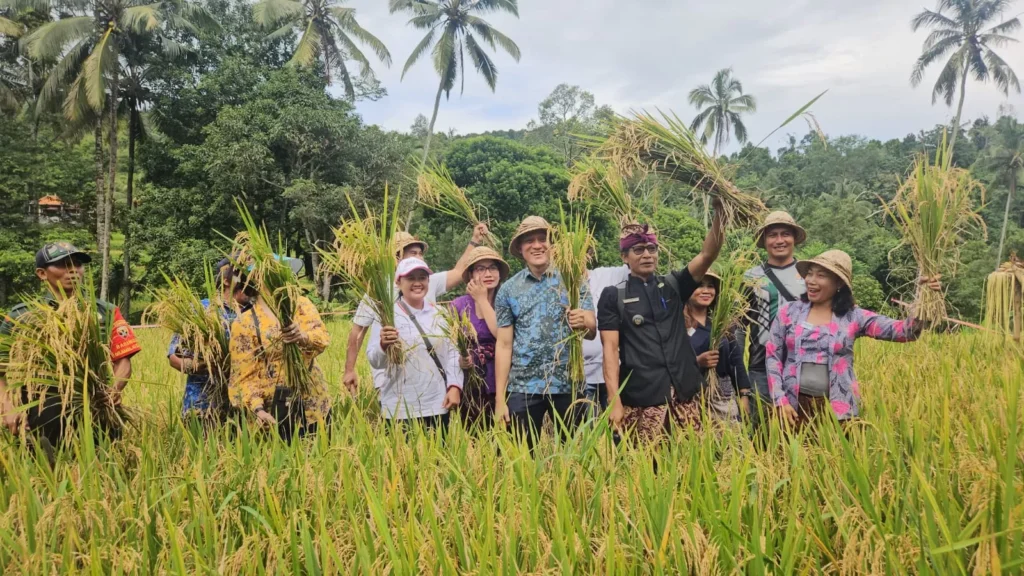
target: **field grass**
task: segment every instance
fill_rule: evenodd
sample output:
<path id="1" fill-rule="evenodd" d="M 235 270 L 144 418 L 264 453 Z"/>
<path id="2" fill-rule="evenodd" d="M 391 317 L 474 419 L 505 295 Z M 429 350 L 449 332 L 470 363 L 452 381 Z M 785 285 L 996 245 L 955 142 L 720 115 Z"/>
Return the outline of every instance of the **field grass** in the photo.
<path id="1" fill-rule="evenodd" d="M 360 368 L 366 390 L 356 401 L 338 399 L 332 433 L 287 446 L 244 431 L 206 438 L 178 422 L 182 378 L 169 370 L 165 358 L 167 334 L 146 329 L 128 402 L 142 414 L 122 442 L 62 455 L 55 468 L 7 441 L 0 452 L 0 568 L 0 573 L 232 573 L 719 574 L 901 574 L 1020 573 L 1024 567 L 1021 413 L 1024 367 L 1021 351 L 982 335 L 936 336 L 905 346 L 861 341 L 856 354 L 864 395 L 864 419 L 843 430 L 826 425 L 813 442 L 803 436 L 786 439 L 773 426 L 767 448 L 759 448 L 736 429 L 697 437 L 680 433 L 660 449 L 657 474 L 649 451 L 613 447 L 601 422 L 563 446 L 542 442 L 533 456 L 498 432 L 474 438 L 456 427 L 444 443 L 434 435 L 386 433 L 378 422 L 365 362 Z M 321 361 L 336 388 L 343 364 L 345 324 L 331 324 L 334 342 Z"/>

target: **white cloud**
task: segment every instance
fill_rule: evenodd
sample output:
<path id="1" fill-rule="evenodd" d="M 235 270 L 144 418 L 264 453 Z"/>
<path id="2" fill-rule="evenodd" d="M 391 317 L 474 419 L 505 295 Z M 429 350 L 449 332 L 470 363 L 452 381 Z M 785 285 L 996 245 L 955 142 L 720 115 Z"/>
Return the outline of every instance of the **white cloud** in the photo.
<path id="1" fill-rule="evenodd" d="M 490 22 L 515 40 L 523 52 L 520 64 L 501 52 L 494 58 L 499 70 L 497 91 L 493 94 L 469 66 L 463 95 L 454 90 L 449 101 L 442 99 L 436 130 L 456 129 L 460 133 L 524 127 L 536 114 L 537 104 L 559 83 L 577 84 L 595 94 L 598 102 L 622 111 L 646 107 L 670 108 L 686 119 L 696 113 L 686 102 L 686 94 L 696 85 L 709 82 L 717 69 L 732 66 L 748 92 L 758 97 L 759 111 L 747 121 L 751 136 L 758 140 L 821 90 L 831 90 L 813 109 L 825 130 L 831 134 L 855 133 L 878 139 L 903 138 L 907 133 L 949 121 L 954 113 L 941 102 L 931 107 L 930 87 L 939 70 L 931 70 L 920 87 L 911 89 L 908 78 L 926 33 L 911 33 L 909 21 L 923 6 L 921 0 L 717 0 L 520 0 L 520 20 L 504 14 L 487 15 Z M 420 61 L 401 80 L 401 69 L 423 32 L 405 25 L 408 15 L 389 15 L 383 0 L 355 0 L 360 22 L 388 44 L 395 62 L 391 69 L 375 66 L 390 95 L 381 101 L 357 106 L 368 122 L 406 131 L 418 114 L 430 115 L 438 81 L 429 58 Z M 1020 95 L 1003 96 L 993 85 L 969 84 L 964 117 L 993 116 L 1001 102 L 1022 105 Z M 1024 77 L 1024 44 L 1000 48 L 1000 54 Z M 778 134 L 767 145 L 783 145 L 785 134 Z M 802 134 L 806 126 L 796 123 L 786 129 Z"/>

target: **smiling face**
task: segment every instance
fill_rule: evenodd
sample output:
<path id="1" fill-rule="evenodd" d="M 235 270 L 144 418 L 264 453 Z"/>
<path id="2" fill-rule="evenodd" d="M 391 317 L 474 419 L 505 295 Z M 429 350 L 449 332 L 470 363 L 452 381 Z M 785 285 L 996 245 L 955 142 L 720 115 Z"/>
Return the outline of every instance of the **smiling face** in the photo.
<path id="1" fill-rule="evenodd" d="M 548 266 L 550 258 L 550 244 L 548 231 L 543 230 L 538 230 L 527 234 L 522 237 L 519 242 L 519 248 L 527 265 L 533 268 L 543 269 Z"/>
<path id="2" fill-rule="evenodd" d="M 714 280 L 706 276 L 702 281 L 701 285 L 691 296 L 688 303 L 692 306 L 706 309 L 713 304 L 717 291 Z"/>
<path id="3" fill-rule="evenodd" d="M 36 268 L 37 277 L 48 284 L 53 294 L 58 295 L 67 295 L 72 292 L 84 276 L 84 264 L 72 256 L 51 264 L 44 268 Z"/>
<path id="4" fill-rule="evenodd" d="M 636 276 L 645 278 L 655 273 L 659 262 L 659 252 L 658 245 L 653 243 L 642 243 L 634 246 L 621 252 L 623 262 L 629 267 L 631 273 Z"/>
<path id="5" fill-rule="evenodd" d="M 497 263 L 494 260 L 486 259 L 480 261 L 473 265 L 472 274 L 472 279 L 480 283 L 488 289 L 493 289 L 497 288 L 500 282 L 500 270 Z"/>
<path id="6" fill-rule="evenodd" d="M 782 262 L 790 260 L 793 256 L 795 247 L 795 235 L 794 231 L 790 226 L 782 225 L 776 225 L 768 228 L 764 233 L 764 244 L 770 258 L 773 260 Z"/>
<path id="7" fill-rule="evenodd" d="M 407 246 L 403 249 L 402 258 L 403 260 L 409 258 L 415 257 L 416 258 L 423 259 L 425 254 L 425 250 L 423 245 L 418 243 L 414 243 Z"/>
<path id="8" fill-rule="evenodd" d="M 835 295 L 842 284 L 839 278 L 833 273 L 823 267 L 813 263 L 809 268 L 807 274 L 804 278 L 806 286 L 808 301 L 814 304 L 829 303 Z"/>
<path id="9" fill-rule="evenodd" d="M 404 299 L 411 305 L 415 307 L 421 306 L 426 296 L 429 286 L 429 273 L 425 270 L 419 269 L 413 271 L 399 279 L 398 285 Z"/>

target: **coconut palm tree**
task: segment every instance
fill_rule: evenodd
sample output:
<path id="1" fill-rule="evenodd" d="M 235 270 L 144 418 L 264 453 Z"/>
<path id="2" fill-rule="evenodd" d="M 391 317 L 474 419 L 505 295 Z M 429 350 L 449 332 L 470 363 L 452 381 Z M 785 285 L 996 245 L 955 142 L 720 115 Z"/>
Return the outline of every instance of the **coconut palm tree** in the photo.
<path id="1" fill-rule="evenodd" d="M 1011 206 L 1017 190 L 1017 185 L 1024 172 L 1024 124 L 1009 116 L 1002 116 L 991 129 L 993 138 L 990 145 L 986 149 L 982 162 L 988 168 L 998 173 L 1004 178 L 1008 188 L 1008 192 L 997 255 L 996 268 L 1002 263 L 1006 232 Z"/>
<path id="2" fill-rule="evenodd" d="M 713 153 L 716 157 L 722 145 L 730 142 L 730 133 L 734 134 L 739 143 L 745 143 L 747 139 L 747 130 L 741 119 L 741 114 L 756 112 L 756 100 L 754 96 L 743 93 L 743 87 L 739 80 L 733 77 L 731 67 L 718 71 L 710 85 L 702 85 L 690 91 L 688 99 L 690 104 L 701 110 L 691 123 L 691 130 L 701 133 L 701 142 L 706 145 L 710 138 L 714 138 Z"/>
<path id="3" fill-rule="evenodd" d="M 287 35 L 297 28 L 301 28 L 301 35 L 289 64 L 297 66 L 312 66 L 318 59 L 322 60 L 324 74 L 328 84 L 332 83 L 331 71 L 336 69 L 344 85 L 347 99 L 352 100 L 356 99 L 356 90 L 350 73 L 345 63 L 347 59 L 359 62 L 361 76 L 368 79 L 374 77 L 369 61 L 356 44 L 355 40 L 369 47 L 386 66 L 391 65 L 391 56 L 383 42 L 359 25 L 356 20 L 354 8 L 340 6 L 345 0 L 335 2 L 331 0 L 263 0 L 254 6 L 254 17 L 257 23 L 265 28 L 278 27 L 267 37 L 273 40 Z"/>
<path id="4" fill-rule="evenodd" d="M 465 80 L 464 67 L 466 51 L 475 67 L 493 92 L 496 87 L 498 69 L 482 45 L 481 41 L 496 51 L 499 47 L 519 62 L 520 48 L 508 37 L 496 29 L 478 15 L 493 12 L 507 12 L 519 18 L 517 0 L 388 0 L 391 13 L 406 11 L 414 15 L 409 22 L 414 28 L 428 31 L 410 55 L 403 69 L 402 77 L 430 48 L 435 69 L 439 75 L 440 80 L 424 145 L 423 160 L 427 158 L 442 94 L 449 96 L 457 80 L 461 78 L 463 90 Z"/>
<path id="5" fill-rule="evenodd" d="M 952 106 L 955 93 L 959 91 L 957 110 L 953 120 L 950 148 L 954 148 L 959 131 L 968 75 L 972 73 L 976 81 L 986 82 L 991 78 L 1006 96 L 1012 87 L 1017 93 L 1021 92 L 1020 83 L 1012 68 L 992 49 L 1017 41 L 1008 35 L 1020 28 L 1021 23 L 1017 16 L 992 26 L 993 21 L 999 20 L 1013 0 L 940 0 L 936 12 L 925 9 L 914 17 L 911 23 L 915 32 L 921 28 L 932 28 L 923 45 L 922 53 L 916 61 L 911 76 L 911 84 L 916 87 L 922 82 L 925 70 L 933 63 L 946 59 L 945 63 L 932 91 L 932 104 L 941 96 L 948 106 Z"/>
<path id="6" fill-rule="evenodd" d="M 0 62 L 0 110 L 14 110 L 18 108 L 19 99 L 18 92 L 25 86 L 25 80 L 21 71 L 5 62 Z M 13 20 L 0 16 L 0 37 L 17 38 L 21 36 L 24 31 L 24 26 Z"/>
<path id="7" fill-rule="evenodd" d="M 44 111 L 63 95 L 62 109 L 65 117 L 71 124 L 79 124 L 87 120 L 93 120 L 98 170 L 102 171 L 102 112 L 106 111 L 109 140 L 106 185 L 101 174 L 97 174 L 97 233 L 101 256 L 100 299 L 107 299 L 109 280 L 110 241 L 114 191 L 117 182 L 118 146 L 118 116 L 123 68 L 122 60 L 125 50 L 140 37 L 148 35 L 158 39 L 162 50 L 180 54 L 186 48 L 161 33 L 168 29 L 180 29 L 198 35 L 205 30 L 215 30 L 220 28 L 207 9 L 181 0 L 161 0 L 155 3 L 144 4 L 142 0 L 89 0 L 79 4 L 73 12 L 43 25 L 25 37 L 24 43 L 30 57 L 37 60 L 55 61 L 40 92 L 37 106 Z M 39 11 L 51 10 L 46 0 L 23 0 Z"/>

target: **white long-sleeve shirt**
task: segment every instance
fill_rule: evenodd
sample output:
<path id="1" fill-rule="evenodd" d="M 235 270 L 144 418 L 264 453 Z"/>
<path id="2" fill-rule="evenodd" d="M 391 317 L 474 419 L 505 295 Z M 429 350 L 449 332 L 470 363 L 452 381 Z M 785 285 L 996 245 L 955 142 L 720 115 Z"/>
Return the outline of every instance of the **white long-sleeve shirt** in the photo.
<path id="1" fill-rule="evenodd" d="M 421 334 L 401 306 L 396 304 L 395 325 L 405 350 L 405 363 L 401 366 L 394 366 L 389 363 L 386 352 L 380 346 L 381 323 L 373 321 L 367 346 L 367 357 L 372 368 L 374 381 L 385 417 L 399 420 L 437 416 L 448 412 L 442 405 L 449 386 L 456 386 L 461 389 L 463 385 L 463 376 L 457 350 L 446 336 L 446 322 L 437 314 L 437 304 L 425 301 L 422 309 L 409 308 L 429 339 L 447 375 L 447 382 L 443 380 L 436 364 L 428 353 Z"/>
<path id="2" fill-rule="evenodd" d="M 596 268 L 590 271 L 588 281 L 595 307 L 604 289 L 609 286 L 615 286 L 627 280 L 629 275 L 629 268 L 623 264 L 619 266 Z M 584 340 L 583 349 L 586 381 L 588 385 L 604 385 L 603 364 L 603 348 L 599 329 L 597 335 L 593 340 Z"/>

